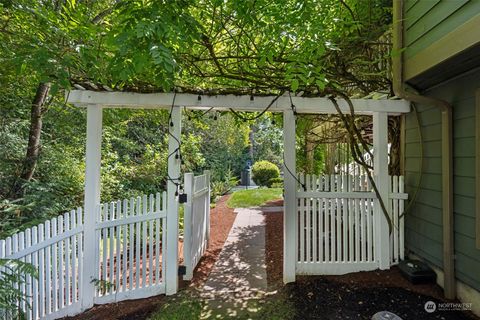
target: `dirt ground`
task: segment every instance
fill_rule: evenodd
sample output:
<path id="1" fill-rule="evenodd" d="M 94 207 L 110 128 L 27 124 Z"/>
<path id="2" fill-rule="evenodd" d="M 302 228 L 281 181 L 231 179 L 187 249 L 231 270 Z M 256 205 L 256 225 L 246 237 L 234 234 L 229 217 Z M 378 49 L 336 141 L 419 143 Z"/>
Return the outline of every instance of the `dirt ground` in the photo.
<path id="1" fill-rule="evenodd" d="M 292 301 L 295 311 L 295 319 L 370 319 L 376 312 L 387 310 L 395 313 L 405 320 L 442 319 L 448 320 L 479 319 L 470 313 L 455 311 L 436 311 L 430 315 L 424 310 L 424 306 L 427 301 L 433 301 L 437 303 L 445 302 L 442 289 L 436 284 L 413 285 L 404 278 L 396 266 L 389 270 L 368 272 L 361 272 L 338 276 L 297 277 L 297 281 L 284 287 L 289 300 Z M 283 251 L 283 212 L 265 212 L 266 228 L 266 245 L 267 279 L 270 286 L 280 286 L 282 279 Z"/>
<path id="2" fill-rule="evenodd" d="M 215 208 L 211 209 L 210 222 L 210 239 L 209 246 L 194 272 L 194 276 L 191 282 L 180 280 L 180 288 L 185 288 L 189 286 L 198 287 L 202 285 L 208 276 L 226 240 L 237 214 L 232 211 L 234 210 L 227 207 L 226 203 L 230 195 L 227 195 L 220 198 L 217 202 Z M 97 305 L 83 313 L 73 317 L 68 317 L 63 319 L 76 320 L 135 320 L 146 319 L 148 315 L 158 309 L 165 300 L 165 294 L 159 296 L 143 299 L 125 301 L 102 305 Z"/>

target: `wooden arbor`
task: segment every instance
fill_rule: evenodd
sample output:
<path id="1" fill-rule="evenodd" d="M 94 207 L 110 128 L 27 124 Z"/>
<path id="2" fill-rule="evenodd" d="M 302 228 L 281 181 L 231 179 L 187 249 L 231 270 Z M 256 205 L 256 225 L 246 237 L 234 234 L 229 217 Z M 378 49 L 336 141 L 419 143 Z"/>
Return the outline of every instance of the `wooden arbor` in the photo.
<path id="1" fill-rule="evenodd" d="M 95 239 L 93 235 L 96 209 L 100 203 L 100 180 L 102 121 L 102 109 L 107 108 L 171 108 L 171 120 L 173 124 L 170 134 L 176 139 L 169 139 L 169 152 L 175 152 L 179 146 L 181 135 L 181 108 L 204 110 L 212 108 L 216 110 L 227 110 L 259 112 L 265 109 L 275 97 L 271 96 L 258 96 L 253 99 L 248 95 L 217 95 L 213 96 L 182 93 L 155 93 L 101 92 L 74 90 L 67 95 L 68 103 L 87 108 L 87 133 L 85 195 L 85 248 L 93 248 Z M 296 197 L 297 191 L 295 145 L 296 114 L 333 114 L 337 112 L 329 98 L 303 97 L 292 97 L 293 101 L 286 95 L 277 99 L 268 111 L 283 113 L 285 161 L 285 166 L 289 169 L 285 174 L 284 235 L 284 262 L 283 271 L 285 283 L 295 281 L 297 244 Z M 388 125 L 387 116 L 410 112 L 409 102 L 399 100 L 351 99 L 356 114 L 367 114 L 373 116 L 374 172 L 377 185 L 383 199 L 388 199 Z M 178 246 L 178 203 L 175 195 L 176 187 L 173 181 L 169 181 L 167 187 L 168 198 L 167 239 L 166 294 L 174 294 L 177 290 Z M 389 266 L 389 235 L 387 219 L 382 215 L 378 200 L 373 211 L 378 215 L 379 220 L 375 234 L 376 247 L 379 267 L 386 270 Z M 94 286 L 91 282 L 95 275 L 94 264 L 95 250 L 85 250 L 85 271 L 87 276 L 83 277 L 84 303 L 83 307 L 87 308 L 93 305 Z M 180 177 L 180 161 L 171 156 L 168 163 L 168 173 L 170 177 Z M 349 107 L 346 101 L 338 99 L 339 107 L 344 113 L 349 113 Z M 292 107 L 292 101 L 295 106 L 295 111 Z M 86 233 L 92 232 L 91 237 Z"/>

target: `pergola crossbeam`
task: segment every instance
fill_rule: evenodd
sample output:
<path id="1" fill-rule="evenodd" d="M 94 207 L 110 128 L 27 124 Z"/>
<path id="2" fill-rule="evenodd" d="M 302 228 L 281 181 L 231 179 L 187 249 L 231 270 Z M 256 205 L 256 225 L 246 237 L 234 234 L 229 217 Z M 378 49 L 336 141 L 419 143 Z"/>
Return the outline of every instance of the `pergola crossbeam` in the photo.
<path id="1" fill-rule="evenodd" d="M 118 108 L 171 108 L 173 101 L 174 93 L 143 93 L 121 92 L 102 92 L 83 90 L 72 90 L 67 96 L 67 102 L 79 106 L 99 105 L 103 107 Z M 264 110 L 276 96 L 257 96 L 253 97 L 249 95 L 199 95 L 187 93 L 176 93 L 174 105 L 191 109 L 205 110 L 211 108 L 218 110 L 226 110 L 233 109 L 237 111 L 248 111 L 255 112 Z M 291 101 L 289 96 L 283 96 L 277 99 L 268 111 L 275 112 L 281 112 L 291 109 L 292 101 L 295 106 L 297 113 L 312 114 L 335 114 L 336 111 L 332 103 L 328 98 L 320 97 L 299 97 L 293 96 Z M 373 99 L 351 99 L 356 114 L 371 114 L 375 112 L 385 112 L 391 115 L 396 115 L 410 112 L 410 106 L 408 102 L 403 100 Z M 346 113 L 350 112 L 348 104 L 344 99 L 338 99 L 338 103 L 342 111 Z"/>

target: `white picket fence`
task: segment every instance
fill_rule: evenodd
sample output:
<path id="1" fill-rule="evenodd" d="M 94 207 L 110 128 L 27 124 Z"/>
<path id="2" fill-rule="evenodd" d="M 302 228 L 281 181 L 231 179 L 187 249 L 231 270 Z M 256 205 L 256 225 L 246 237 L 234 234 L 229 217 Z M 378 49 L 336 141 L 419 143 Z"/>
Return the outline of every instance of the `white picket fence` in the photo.
<path id="1" fill-rule="evenodd" d="M 186 268 L 185 280 L 191 280 L 193 276 L 193 272 L 203 254 L 208 246 L 210 230 L 210 171 L 205 171 L 203 175 L 195 176 L 191 173 L 187 173 L 184 178 L 185 186 L 185 191 L 187 194 L 187 201 L 184 206 L 184 264 Z"/>
<path id="2" fill-rule="evenodd" d="M 307 187 L 305 191 L 300 185 L 297 194 L 297 222 L 298 244 L 296 270 L 297 274 L 344 274 L 350 272 L 364 271 L 377 269 L 379 265 L 376 250 L 376 238 L 375 233 L 378 215 L 374 213 L 374 202 L 377 198 L 371 187 L 367 176 L 339 175 L 325 175 L 321 176 L 299 175 L 299 181 Z M 404 202 L 407 197 L 403 192 L 403 177 L 391 177 L 390 195 L 386 205 L 390 207 L 389 214 L 394 226 L 390 238 L 391 245 L 390 256 L 391 264 L 398 263 L 399 259 L 403 259 L 404 241 L 403 218 L 399 219 L 404 207 Z"/>
<path id="3" fill-rule="evenodd" d="M 83 249 L 83 217 L 81 208 L 52 219 L 0 241 L 0 259 L 18 259 L 23 262 L 30 263 L 38 269 L 38 280 L 28 276 L 25 282 L 17 288 L 26 295 L 27 299 L 18 306 L 26 313 L 27 319 L 56 318 L 67 315 L 67 310 L 74 313 L 80 311 L 82 257 Z"/>
<path id="4" fill-rule="evenodd" d="M 163 278 L 165 269 L 166 231 L 167 197 L 165 193 L 135 198 L 100 205 L 96 221 L 96 248 L 84 248 L 84 217 L 81 207 L 0 241 L 0 259 L 17 259 L 31 264 L 38 269 L 38 280 L 28 277 L 26 282 L 17 288 L 27 296 L 26 301 L 18 305 L 25 313 L 27 319 L 55 319 L 68 315 L 73 315 L 81 312 L 83 256 L 86 249 L 95 250 L 97 259 L 95 266 L 98 277 L 95 281 L 96 287 L 94 302 L 100 304 L 130 299 L 136 299 L 165 293 L 165 282 Z"/>

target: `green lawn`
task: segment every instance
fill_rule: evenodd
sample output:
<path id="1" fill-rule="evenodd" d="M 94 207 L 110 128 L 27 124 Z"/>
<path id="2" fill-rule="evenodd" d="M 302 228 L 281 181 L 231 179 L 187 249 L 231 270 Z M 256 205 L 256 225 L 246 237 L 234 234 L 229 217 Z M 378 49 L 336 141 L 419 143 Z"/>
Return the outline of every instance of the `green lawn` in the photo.
<path id="1" fill-rule="evenodd" d="M 282 192 L 283 192 L 281 188 L 270 188 L 266 189 L 260 189 L 240 190 L 233 193 L 227 204 L 231 208 L 243 208 L 259 206 L 270 200 L 280 199 L 282 196 Z"/>

